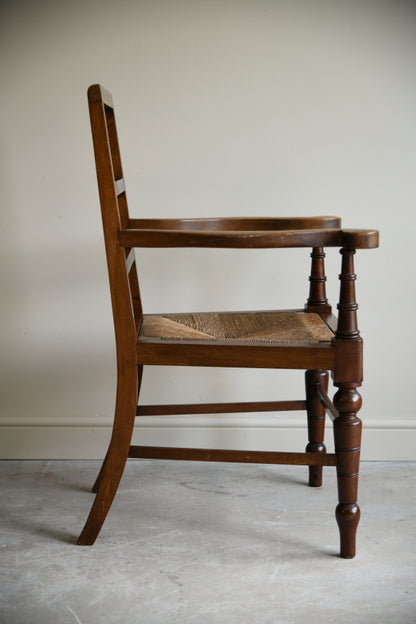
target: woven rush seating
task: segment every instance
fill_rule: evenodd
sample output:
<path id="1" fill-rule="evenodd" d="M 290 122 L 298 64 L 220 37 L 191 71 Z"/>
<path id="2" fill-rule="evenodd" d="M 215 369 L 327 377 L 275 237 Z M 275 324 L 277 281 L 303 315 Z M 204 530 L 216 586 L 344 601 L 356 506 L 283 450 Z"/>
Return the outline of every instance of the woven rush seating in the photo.
<path id="1" fill-rule="evenodd" d="M 153 338 L 170 341 L 180 340 L 189 341 L 207 341 L 219 343 L 245 342 L 254 343 L 295 344 L 317 344 L 321 342 L 329 342 L 333 337 L 334 333 L 318 314 L 294 310 L 288 311 L 242 312 L 200 313 L 153 315 L 144 315 L 139 334 L 139 341 Z"/>

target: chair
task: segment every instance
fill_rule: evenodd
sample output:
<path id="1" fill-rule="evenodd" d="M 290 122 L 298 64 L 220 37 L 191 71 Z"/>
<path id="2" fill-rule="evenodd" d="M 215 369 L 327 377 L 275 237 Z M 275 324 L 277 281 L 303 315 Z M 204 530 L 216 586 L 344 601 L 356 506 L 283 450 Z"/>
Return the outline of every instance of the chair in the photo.
<path id="1" fill-rule="evenodd" d="M 355 537 L 360 514 L 357 499 L 361 430 L 361 422 L 357 415 L 362 403 L 357 389 L 362 383 L 362 356 L 363 342 L 357 326 L 357 304 L 355 298 L 354 254 L 356 249 L 378 248 L 378 232 L 374 230 L 345 230 L 338 217 L 294 218 L 266 218 L 134 219 L 129 216 L 112 99 L 111 95 L 98 84 L 88 89 L 88 95 L 114 320 L 117 356 L 117 389 L 114 424 L 109 448 L 93 489 L 97 494 L 78 542 L 81 546 L 93 544 L 102 526 L 117 490 L 127 458 L 141 458 L 304 465 L 309 467 L 309 486 L 321 486 L 323 466 L 335 466 L 337 471 L 339 500 L 336 515 L 340 533 L 340 557 L 351 558 L 355 556 Z M 312 247 L 309 297 L 303 310 L 223 313 L 143 314 L 134 249 L 135 247 L 274 248 Z M 233 413 L 289 410 L 306 410 L 309 442 L 304 453 L 132 446 L 131 439 L 136 416 L 179 414 Z M 168 405 L 137 405 L 144 365 L 239 367 L 305 370 L 306 399 L 294 401 Z M 325 294 L 324 250 L 327 246 L 340 248 L 342 259 L 338 320 L 332 313 Z M 326 411 L 333 421 L 335 453 L 327 453 L 323 442 Z M 328 395 L 328 371 L 332 371 L 333 383 L 338 389 L 332 402 Z"/>

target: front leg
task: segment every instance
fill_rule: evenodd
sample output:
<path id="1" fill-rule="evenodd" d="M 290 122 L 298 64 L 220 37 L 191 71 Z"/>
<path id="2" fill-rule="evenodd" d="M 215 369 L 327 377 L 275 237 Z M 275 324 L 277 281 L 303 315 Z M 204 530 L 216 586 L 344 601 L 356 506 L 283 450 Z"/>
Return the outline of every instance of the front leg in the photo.
<path id="1" fill-rule="evenodd" d="M 335 333 L 335 355 L 334 384 L 339 388 L 334 397 L 334 406 L 338 413 L 334 421 L 335 452 L 337 457 L 337 468 L 339 503 L 336 509 L 336 517 L 340 532 L 341 558 L 354 558 L 356 550 L 355 544 L 357 527 L 360 517 L 360 510 L 357 503 L 357 496 L 362 423 L 357 414 L 362 404 L 361 397 L 357 389 L 362 384 L 362 350 L 363 344 L 357 325 L 357 305 L 355 297 L 354 249 L 344 248 L 340 251 L 342 255 L 342 264 L 340 278 L 340 295 L 338 307 L 339 312 L 337 329 Z"/>
<path id="2" fill-rule="evenodd" d="M 360 517 L 360 509 L 357 503 L 357 497 L 362 424 L 357 414 L 361 406 L 361 397 L 356 388 L 356 384 L 340 384 L 338 392 L 334 395 L 334 405 L 340 414 L 334 421 L 335 452 L 337 457 L 337 474 L 339 503 L 336 509 L 336 517 L 340 533 L 340 555 L 344 558 L 354 558 L 356 550 L 356 533 Z"/>

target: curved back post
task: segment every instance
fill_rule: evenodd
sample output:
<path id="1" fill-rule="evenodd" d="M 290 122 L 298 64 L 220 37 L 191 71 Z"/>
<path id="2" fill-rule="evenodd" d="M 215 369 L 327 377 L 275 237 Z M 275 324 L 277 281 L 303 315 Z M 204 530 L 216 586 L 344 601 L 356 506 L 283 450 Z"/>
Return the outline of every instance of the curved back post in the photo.
<path id="1" fill-rule="evenodd" d="M 141 321 L 142 311 L 134 249 L 120 247 L 119 231 L 127 226 L 129 218 L 127 200 L 116 127 L 113 103 L 111 95 L 99 85 L 92 85 L 88 91 L 89 108 L 103 226 L 111 295 L 117 350 L 118 364 L 122 353 L 124 360 L 128 351 L 134 358 L 137 332 Z"/>

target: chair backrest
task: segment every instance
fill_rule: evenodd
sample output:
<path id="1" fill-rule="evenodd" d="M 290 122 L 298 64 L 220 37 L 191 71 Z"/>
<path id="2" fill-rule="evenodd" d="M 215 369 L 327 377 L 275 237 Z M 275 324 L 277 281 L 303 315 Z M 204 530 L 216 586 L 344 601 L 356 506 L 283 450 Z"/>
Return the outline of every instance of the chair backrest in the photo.
<path id="1" fill-rule="evenodd" d="M 127 199 L 121 160 L 113 104 L 111 95 L 99 85 L 92 85 L 88 91 L 88 98 L 96 167 L 103 225 L 111 294 L 117 347 L 134 347 L 142 315 L 142 309 L 134 250 L 121 247 L 119 243 L 119 230 L 127 227 L 129 218 Z"/>

